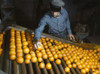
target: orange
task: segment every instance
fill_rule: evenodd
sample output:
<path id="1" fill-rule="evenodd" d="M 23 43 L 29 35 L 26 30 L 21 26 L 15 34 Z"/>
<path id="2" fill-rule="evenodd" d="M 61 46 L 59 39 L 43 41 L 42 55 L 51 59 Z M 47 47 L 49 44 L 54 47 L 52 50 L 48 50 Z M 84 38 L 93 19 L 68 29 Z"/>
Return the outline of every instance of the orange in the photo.
<path id="1" fill-rule="evenodd" d="M 49 41 L 49 38 L 47 37 L 44 39 L 47 41 Z"/>
<path id="2" fill-rule="evenodd" d="M 35 57 L 36 56 L 34 52 L 33 54 L 32 52 L 31 57 Z"/>
<path id="3" fill-rule="evenodd" d="M 31 60 L 32 63 L 36 63 L 37 61 L 37 57 L 32 57 Z"/>
<path id="4" fill-rule="evenodd" d="M 85 68 L 85 71 L 88 72 L 89 72 L 89 68 Z"/>
<path id="5" fill-rule="evenodd" d="M 67 62 L 68 58 L 69 57 L 64 56 L 66 57 L 63 57 L 67 64 L 68 60 Z"/>
<path id="6" fill-rule="evenodd" d="M 24 32 L 26 31 L 21 31 L 22 34 L 26 33 Z"/>
<path id="7" fill-rule="evenodd" d="M 18 30 L 16 30 L 16 34 L 19 34 L 21 32 Z"/>
<path id="8" fill-rule="evenodd" d="M 50 61 L 54 61 L 54 57 L 50 57 L 49 60 Z"/>
<path id="9" fill-rule="evenodd" d="M 10 45 L 10 48 L 16 48 L 15 45 Z"/>
<path id="10" fill-rule="evenodd" d="M 22 57 L 19 57 L 15 60 L 17 60 L 17 63 L 21 64 L 22 62 L 23 64 L 24 60 Z"/>
<path id="11" fill-rule="evenodd" d="M 66 55 L 64 52 L 62 56 L 65 57 Z"/>
<path id="12" fill-rule="evenodd" d="M 86 70 L 85 69 L 81 69 L 81 73 L 86 74 Z"/>
<path id="13" fill-rule="evenodd" d="M 54 46 L 54 49 L 58 49 L 58 46 Z"/>
<path id="14" fill-rule="evenodd" d="M 16 47 L 17 50 L 21 50 L 20 49 L 22 50 L 22 47 Z"/>
<path id="15" fill-rule="evenodd" d="M 67 65 L 69 66 L 67 67 L 72 68 L 72 65 L 70 64 Z"/>
<path id="16" fill-rule="evenodd" d="M 15 29 L 13 28 L 11 28 L 10 31 L 15 31 Z"/>
<path id="17" fill-rule="evenodd" d="M 54 42 L 59 42 L 56 40 L 54 40 Z"/>
<path id="18" fill-rule="evenodd" d="M 50 52 L 49 50 L 47 53 L 48 55 L 52 53 Z"/>
<path id="19" fill-rule="evenodd" d="M 62 52 L 58 51 L 57 50 L 57 54 L 60 54 Z"/>
<path id="20" fill-rule="evenodd" d="M 62 42 L 60 41 L 57 43 L 62 44 Z"/>
<path id="21" fill-rule="evenodd" d="M 28 44 L 32 43 L 32 41 L 28 41 L 27 40 Z"/>
<path id="22" fill-rule="evenodd" d="M 32 37 L 34 37 L 34 34 L 32 34 Z"/>
<path id="23" fill-rule="evenodd" d="M 41 57 L 39 57 L 38 60 L 38 62 L 42 62 L 43 61 Z"/>
<path id="24" fill-rule="evenodd" d="M 10 42 L 15 42 L 15 40 L 16 39 L 12 38 L 11 37 Z"/>
<path id="25" fill-rule="evenodd" d="M 10 51 L 15 51 L 15 48 L 10 48 Z"/>
<path id="26" fill-rule="evenodd" d="M 46 49 L 46 52 L 51 51 L 48 49 Z"/>
<path id="27" fill-rule="evenodd" d="M 23 45 L 21 43 L 17 43 L 16 45 L 17 47 L 21 47 Z"/>
<path id="28" fill-rule="evenodd" d="M 42 52 L 43 55 L 47 53 L 46 52 Z"/>
<path id="29" fill-rule="evenodd" d="M 16 52 L 12 50 L 13 51 L 9 51 L 9 55 L 15 55 L 16 53 Z"/>
<path id="30" fill-rule="evenodd" d="M 5 34 L 5 32 L 2 33 Z"/>
<path id="31" fill-rule="evenodd" d="M 29 48 L 28 47 L 23 49 L 25 50 L 23 51 L 25 54 L 29 53 Z"/>
<path id="32" fill-rule="evenodd" d="M 30 54 L 35 54 L 35 52 L 34 51 L 30 51 Z"/>
<path id="33" fill-rule="evenodd" d="M 43 56 L 43 59 L 47 59 L 47 55 L 45 53 Z"/>
<path id="34" fill-rule="evenodd" d="M 73 59 L 71 58 L 70 57 L 70 61 L 73 62 Z"/>
<path id="35" fill-rule="evenodd" d="M 54 54 L 54 58 L 57 59 L 58 57 L 58 55 L 56 54 Z"/>
<path id="36" fill-rule="evenodd" d="M 38 52 L 37 55 L 37 57 L 42 57 L 42 53 L 40 52 Z"/>
<path id="37" fill-rule="evenodd" d="M 30 42 L 29 47 L 33 47 L 33 44 L 31 43 Z"/>
<path id="38" fill-rule="evenodd" d="M 26 54 L 25 57 L 27 59 L 31 59 L 31 55 L 30 54 Z"/>
<path id="39" fill-rule="evenodd" d="M 49 46 L 50 49 L 54 47 L 53 46 Z"/>
<path id="40" fill-rule="evenodd" d="M 0 48 L 0 52 L 4 51 L 2 50 L 4 49 Z"/>
<path id="41" fill-rule="evenodd" d="M 46 49 L 49 47 L 46 45 L 43 47 Z"/>
<path id="42" fill-rule="evenodd" d="M 70 60 L 67 60 L 66 63 L 67 65 L 71 64 Z"/>
<path id="43" fill-rule="evenodd" d="M 53 48 L 50 49 L 52 52 L 56 50 Z"/>
<path id="44" fill-rule="evenodd" d="M 70 72 L 70 68 L 66 67 L 65 70 L 65 72 L 69 73 Z"/>
<path id="45" fill-rule="evenodd" d="M 52 53 L 53 55 L 57 53 L 55 52 L 54 50 Z"/>
<path id="46" fill-rule="evenodd" d="M 0 46 L 1 46 L 3 42 L 1 40 L 0 42 Z"/>
<path id="47" fill-rule="evenodd" d="M 11 56 L 10 54 L 10 60 L 15 60 L 16 59 L 16 55 L 12 54 Z"/>
<path id="48" fill-rule="evenodd" d="M 81 69 L 82 69 L 82 65 L 78 65 L 78 68 Z"/>
<path id="49" fill-rule="evenodd" d="M 17 38 L 16 41 L 21 41 L 21 39 L 19 38 Z"/>
<path id="50" fill-rule="evenodd" d="M 46 51 L 44 49 L 40 51 L 42 52 L 42 53 Z"/>
<path id="51" fill-rule="evenodd" d="M 42 36 L 41 39 L 41 40 L 45 40 Z"/>
<path id="52" fill-rule="evenodd" d="M 26 38 L 23 38 L 22 41 L 25 42 L 26 42 Z"/>
<path id="53" fill-rule="evenodd" d="M 61 49 L 62 48 L 60 44 L 58 47 L 58 49 Z"/>
<path id="54" fill-rule="evenodd" d="M 29 59 L 25 59 L 25 64 L 29 64 L 30 62 L 30 60 Z"/>
<path id="55" fill-rule="evenodd" d="M 62 58 L 62 54 L 58 54 L 58 58 L 62 59 L 60 58 Z"/>
<path id="56" fill-rule="evenodd" d="M 43 48 L 40 44 L 37 48 L 37 50 L 42 50 Z"/>
<path id="57" fill-rule="evenodd" d="M 27 40 L 26 42 L 25 40 L 22 44 L 24 45 L 22 46 L 27 46 L 28 44 Z"/>
<path id="58" fill-rule="evenodd" d="M 61 60 L 59 59 L 58 58 L 55 62 L 57 63 L 55 64 L 59 64 L 57 65 L 61 64 Z"/>
<path id="59" fill-rule="evenodd" d="M 17 49 L 16 53 L 17 52 L 18 53 L 22 53 L 24 51 L 21 49 Z"/>
<path id="60" fill-rule="evenodd" d="M 23 50 L 25 48 L 27 48 L 27 46 L 23 46 Z"/>
<path id="61" fill-rule="evenodd" d="M 48 46 L 52 46 L 52 44 L 50 43 L 48 43 Z"/>
<path id="62" fill-rule="evenodd" d="M 45 64 L 44 63 L 40 63 L 39 66 L 40 68 L 44 68 L 45 66 Z"/>
<path id="63" fill-rule="evenodd" d="M 51 69 L 52 67 L 53 66 L 49 63 L 46 64 L 46 69 Z"/>
<path id="64" fill-rule="evenodd" d="M 52 57 L 53 55 L 52 54 L 48 54 L 48 57 Z"/>
<path id="65" fill-rule="evenodd" d="M 21 53 L 20 51 L 18 54 L 17 52 L 17 57 L 22 57 L 23 55 L 22 51 Z"/>
<path id="66" fill-rule="evenodd" d="M 43 42 L 43 46 L 47 45 L 46 41 L 44 44 Z"/>
<path id="67" fill-rule="evenodd" d="M 72 68 L 76 68 L 76 64 L 71 65 L 74 67 Z"/>
<path id="68" fill-rule="evenodd" d="M 53 42 L 53 39 L 50 39 L 50 42 Z"/>
<path id="69" fill-rule="evenodd" d="M 37 50 L 36 49 L 36 54 L 41 51 Z"/>
<path id="70" fill-rule="evenodd" d="M 21 41 L 16 41 L 16 44 L 21 44 Z"/>

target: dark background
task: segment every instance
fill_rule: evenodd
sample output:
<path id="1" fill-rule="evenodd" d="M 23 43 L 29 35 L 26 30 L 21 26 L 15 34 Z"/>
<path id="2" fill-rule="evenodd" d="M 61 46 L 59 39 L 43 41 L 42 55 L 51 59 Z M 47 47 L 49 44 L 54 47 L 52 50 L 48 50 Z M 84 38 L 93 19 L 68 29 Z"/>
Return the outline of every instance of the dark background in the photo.
<path id="1" fill-rule="evenodd" d="M 71 24 L 72 30 L 77 23 L 86 24 L 89 26 L 90 30 L 90 35 L 100 35 L 100 20 L 99 22 L 100 18 L 100 1 L 98 0 L 64 0 L 65 4 L 65 6 L 64 6 L 68 12 Z M 4 0 L 0 0 L 1 1 L 0 4 L 1 5 L 2 5 L 4 1 L 8 1 L 8 3 L 9 3 L 14 6 L 13 7 L 14 12 L 13 13 L 15 14 L 14 19 L 15 17 L 16 24 L 27 27 L 27 28 L 34 29 L 32 30 L 36 29 L 41 18 L 49 9 L 49 4 L 48 6 L 49 0 Z"/>

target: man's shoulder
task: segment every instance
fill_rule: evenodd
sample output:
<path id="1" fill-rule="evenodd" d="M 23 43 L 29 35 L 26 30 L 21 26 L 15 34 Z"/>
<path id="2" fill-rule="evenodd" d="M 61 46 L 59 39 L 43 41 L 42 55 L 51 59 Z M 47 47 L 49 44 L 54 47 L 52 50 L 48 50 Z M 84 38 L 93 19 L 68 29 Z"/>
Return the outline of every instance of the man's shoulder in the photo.
<path id="1" fill-rule="evenodd" d="M 49 10 L 47 13 L 45 13 L 44 17 L 49 19 L 51 16 L 51 14 Z"/>
<path id="2" fill-rule="evenodd" d="M 64 8 L 62 8 L 61 13 L 66 15 L 67 17 L 68 15 L 68 13 L 66 9 Z"/>
<path id="3" fill-rule="evenodd" d="M 66 12 L 68 11 L 64 8 L 62 8 L 62 12 Z"/>

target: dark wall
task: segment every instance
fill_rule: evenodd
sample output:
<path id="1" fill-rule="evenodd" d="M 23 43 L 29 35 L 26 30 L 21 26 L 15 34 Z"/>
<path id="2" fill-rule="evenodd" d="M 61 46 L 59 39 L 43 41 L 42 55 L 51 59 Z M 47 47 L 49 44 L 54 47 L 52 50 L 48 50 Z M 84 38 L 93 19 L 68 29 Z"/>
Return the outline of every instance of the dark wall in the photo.
<path id="1" fill-rule="evenodd" d="M 98 28 L 100 24 L 99 17 L 100 19 L 100 9 L 99 0 L 82 0 L 84 1 L 76 0 L 64 0 L 65 4 L 65 7 L 68 12 L 72 27 L 74 27 L 77 23 L 88 24 L 91 30 L 92 35 L 94 33 L 92 32 L 97 32 L 100 36 L 100 29 L 98 29 Z M 41 18 L 45 13 L 46 12 L 48 11 L 48 0 L 14 0 L 15 10 L 17 24 L 23 26 L 33 29 L 35 29 L 38 25 L 39 21 Z M 96 23 L 96 28 L 95 26 Z"/>
<path id="2" fill-rule="evenodd" d="M 34 0 L 15 0 L 14 4 L 15 2 L 15 8 L 16 18 L 17 24 L 28 27 L 28 28 L 32 28 L 33 24 L 35 20 L 34 19 L 36 18 L 33 18 L 35 14 L 36 9 L 34 8 L 35 6 L 34 7 L 35 3 Z"/>

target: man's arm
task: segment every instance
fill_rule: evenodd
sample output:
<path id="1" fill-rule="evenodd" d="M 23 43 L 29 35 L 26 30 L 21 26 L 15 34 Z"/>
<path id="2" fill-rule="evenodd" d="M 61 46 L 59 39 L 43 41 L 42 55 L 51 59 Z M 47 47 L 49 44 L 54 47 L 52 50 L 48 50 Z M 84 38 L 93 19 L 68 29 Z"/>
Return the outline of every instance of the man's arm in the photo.
<path id="1" fill-rule="evenodd" d="M 67 26 L 66 26 L 68 34 L 72 34 L 70 26 L 70 21 L 69 20 L 68 13 L 64 7 L 62 10 L 62 13 L 65 20 Z"/>
<path id="2" fill-rule="evenodd" d="M 72 32 L 70 26 L 70 22 L 68 16 L 66 22 L 67 27 L 66 25 L 68 34 L 72 34 Z"/>
<path id="3" fill-rule="evenodd" d="M 67 31 L 68 32 L 68 36 L 70 39 L 71 40 L 75 41 L 75 39 L 74 35 L 73 35 L 71 30 L 70 23 L 67 11 L 63 8 L 63 11 L 62 11 L 64 19 L 65 19 Z"/>
<path id="4" fill-rule="evenodd" d="M 40 22 L 37 29 L 35 30 L 34 39 L 35 42 L 39 40 L 41 36 L 42 31 L 43 33 L 44 27 L 45 27 L 47 23 L 45 22 L 47 22 L 46 19 L 47 21 L 46 14 L 40 21 Z"/>

